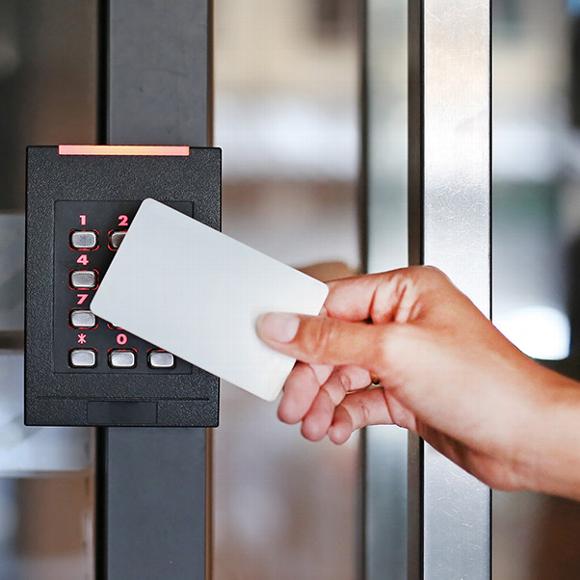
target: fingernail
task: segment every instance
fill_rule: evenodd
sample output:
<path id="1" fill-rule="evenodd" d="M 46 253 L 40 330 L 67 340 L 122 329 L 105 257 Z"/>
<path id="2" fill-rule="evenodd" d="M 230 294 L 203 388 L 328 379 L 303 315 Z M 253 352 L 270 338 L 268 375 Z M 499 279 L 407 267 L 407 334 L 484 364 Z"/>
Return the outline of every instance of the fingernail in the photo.
<path id="1" fill-rule="evenodd" d="M 300 320 L 298 316 L 292 314 L 274 313 L 270 313 L 261 316 L 257 322 L 257 326 L 258 334 L 264 339 L 282 343 L 290 343 L 296 336 L 298 331 Z"/>

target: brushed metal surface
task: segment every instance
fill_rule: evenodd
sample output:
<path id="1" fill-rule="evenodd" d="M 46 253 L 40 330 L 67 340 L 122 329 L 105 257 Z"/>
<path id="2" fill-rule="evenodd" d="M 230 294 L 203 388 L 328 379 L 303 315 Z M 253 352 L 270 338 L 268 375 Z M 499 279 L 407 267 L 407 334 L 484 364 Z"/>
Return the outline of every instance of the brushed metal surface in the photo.
<path id="1" fill-rule="evenodd" d="M 413 217 L 422 233 L 411 241 L 417 248 L 411 253 L 423 263 L 440 267 L 465 292 L 486 315 L 490 315 L 490 199 L 491 147 L 490 142 L 491 88 L 491 0 L 430 0 L 413 2 L 413 24 L 417 37 L 411 40 L 417 51 L 411 88 L 415 93 L 415 112 L 411 167 L 417 170 L 410 193 L 418 210 Z M 479 580 L 490 578 L 491 542 L 490 490 L 425 444 L 422 456 L 421 481 L 415 483 L 414 493 L 419 494 L 423 526 L 419 536 L 420 577 L 431 580 L 468 579 Z"/>

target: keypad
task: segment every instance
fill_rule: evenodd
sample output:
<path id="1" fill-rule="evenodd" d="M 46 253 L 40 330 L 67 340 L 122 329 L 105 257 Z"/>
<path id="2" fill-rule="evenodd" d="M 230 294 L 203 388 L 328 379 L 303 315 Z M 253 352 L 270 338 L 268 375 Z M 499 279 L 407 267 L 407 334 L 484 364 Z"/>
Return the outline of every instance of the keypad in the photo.
<path id="1" fill-rule="evenodd" d="M 188 363 L 129 333 L 112 322 L 100 321 L 90 310 L 90 303 L 110 262 L 121 245 L 140 202 L 55 201 L 55 261 L 53 366 L 56 373 L 112 373 L 191 374 L 193 367 Z M 167 204 L 188 215 L 193 215 L 193 205 L 189 202 L 172 202 Z"/>
<path id="2" fill-rule="evenodd" d="M 71 233 L 71 245 L 73 249 L 80 250 L 91 250 L 96 248 L 98 244 L 98 239 L 97 232 L 89 230 L 76 230 Z"/>
<path id="3" fill-rule="evenodd" d="M 133 350 L 126 350 L 114 349 L 109 354 L 109 363 L 112 368 L 131 368 L 135 367 L 136 361 L 136 356 Z"/>
<path id="4" fill-rule="evenodd" d="M 87 271 L 81 270 L 71 272 L 70 278 L 71 286 L 78 289 L 94 289 L 97 285 L 97 273 L 94 271 Z"/>
<path id="5" fill-rule="evenodd" d="M 111 249 L 116 250 L 119 248 L 125 236 L 126 231 L 118 230 L 114 230 L 109 233 L 109 245 Z"/>
<path id="6" fill-rule="evenodd" d="M 94 314 L 89 310 L 72 310 L 70 314 L 70 321 L 71 325 L 75 328 L 86 329 L 90 329 L 96 327 L 96 318 Z"/>
<path id="7" fill-rule="evenodd" d="M 149 353 L 148 358 L 148 362 L 150 367 L 156 369 L 161 369 L 172 368 L 175 364 L 175 360 L 173 355 L 165 351 L 159 350 L 154 350 Z"/>
<path id="8" fill-rule="evenodd" d="M 73 349 L 70 353 L 70 366 L 74 368 L 92 368 L 96 366 L 97 362 L 97 355 L 95 351 L 91 349 Z"/>

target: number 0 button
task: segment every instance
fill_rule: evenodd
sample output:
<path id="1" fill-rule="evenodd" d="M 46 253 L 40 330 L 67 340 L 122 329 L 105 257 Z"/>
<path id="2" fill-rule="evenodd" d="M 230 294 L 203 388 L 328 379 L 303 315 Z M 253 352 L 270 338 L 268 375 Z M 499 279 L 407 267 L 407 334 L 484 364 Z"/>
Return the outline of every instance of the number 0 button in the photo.
<path id="1" fill-rule="evenodd" d="M 136 357 L 134 352 L 130 350 L 112 350 L 109 355 L 109 361 L 110 367 L 115 368 L 133 368 L 136 363 Z"/>

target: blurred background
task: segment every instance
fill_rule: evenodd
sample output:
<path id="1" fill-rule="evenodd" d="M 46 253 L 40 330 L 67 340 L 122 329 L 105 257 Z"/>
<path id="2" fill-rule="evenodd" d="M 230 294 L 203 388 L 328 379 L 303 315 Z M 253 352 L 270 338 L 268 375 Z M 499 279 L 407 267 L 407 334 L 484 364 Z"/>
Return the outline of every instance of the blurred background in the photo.
<path id="1" fill-rule="evenodd" d="M 338 277 L 348 268 L 359 268 L 357 196 L 358 154 L 358 94 L 357 3 L 347 0 L 218 0 L 215 4 L 215 143 L 223 148 L 224 178 L 223 201 L 223 231 L 285 262 L 300 267 L 323 262 L 331 264 L 314 270 L 323 276 Z M 293 580 L 297 578 L 324 580 L 351 580 L 356 576 L 357 556 L 359 458 L 358 437 L 341 450 L 326 442 L 315 446 L 299 438 L 299 429 L 282 425 L 276 418 L 276 408 L 236 389 L 223 385 L 221 427 L 214 436 L 215 580 L 242 578 Z"/>
<path id="2" fill-rule="evenodd" d="M 493 278 L 493 321 L 522 351 L 573 377 L 579 378 L 578 349 L 580 284 L 580 131 L 580 1 L 498 0 L 493 1 Z M 407 136 L 407 1 L 369 0 L 369 155 L 370 183 L 368 211 L 369 269 L 378 271 L 406 264 Z M 580 577 L 580 554 L 575 540 L 580 533 L 580 506 L 573 502 L 531 494 L 493 494 L 493 578 L 504 580 L 574 579 Z M 367 436 L 374 444 L 373 466 L 369 469 L 373 482 L 388 481 L 398 492 L 403 504 L 393 506 L 391 491 L 369 489 L 395 520 L 405 522 L 405 483 L 394 469 L 385 468 L 397 447 L 389 426 L 370 429 Z M 405 551 L 405 529 L 400 534 L 377 516 L 369 513 L 373 532 L 397 545 L 397 552 Z M 398 577 L 403 577 L 406 562 L 397 562 L 394 553 L 383 557 L 371 556 L 372 580 L 391 577 L 379 565 L 395 561 Z"/>
<path id="3" fill-rule="evenodd" d="M 368 193 L 357 186 L 361 160 L 361 2 L 356 0 L 215 0 L 215 144 L 224 148 L 223 231 L 277 258 L 328 279 L 361 269 L 366 254 L 369 270 L 378 271 L 407 264 L 407 68 L 406 0 L 368 0 L 368 90 L 364 103 L 368 117 Z M 4 0 L 0 5 L 0 580 L 92 579 L 94 506 L 92 432 L 78 429 L 27 429 L 21 426 L 22 369 L 24 156 L 26 144 L 97 141 L 98 6 L 96 0 Z M 498 0 L 494 1 L 494 275 L 494 318 L 500 329 L 527 353 L 579 379 L 578 338 L 580 319 L 580 1 Z M 355 437 L 343 448 L 304 442 L 295 428 L 278 424 L 274 408 L 224 384 L 221 426 L 214 434 L 214 575 L 217 580 L 352 580 L 359 573 L 362 522 L 361 467 L 365 458 L 363 437 Z M 500 580 L 580 578 L 580 553 L 574 543 L 580 532 L 580 507 L 574 503 L 531 494 L 494 494 L 493 577 Z M 404 477 L 404 458 L 385 450 L 368 465 L 391 494 L 380 513 L 370 514 L 375 534 L 366 549 L 386 554 L 404 570 L 404 525 L 394 536 L 384 522 L 405 516 Z M 369 570 L 369 580 L 404 577 L 385 568 Z M 365 435 L 380 441 L 390 428 L 375 428 Z"/>
<path id="4" fill-rule="evenodd" d="M 494 319 L 499 328 L 526 353 L 578 379 L 580 370 L 578 365 L 580 256 L 578 243 L 580 229 L 580 3 L 574 0 L 553 2 L 504 0 L 495 4 L 493 65 L 494 69 L 494 122 L 493 299 Z M 580 533 L 580 507 L 577 503 L 530 494 L 494 494 L 494 572 L 499 578 L 522 579 L 572 579 L 580 576 L 580 555 L 575 542 Z"/>

